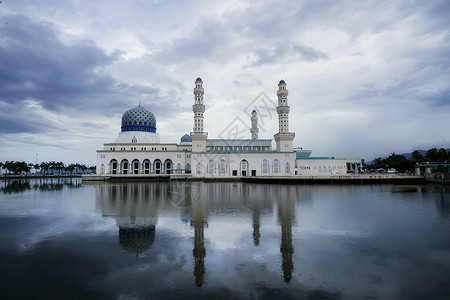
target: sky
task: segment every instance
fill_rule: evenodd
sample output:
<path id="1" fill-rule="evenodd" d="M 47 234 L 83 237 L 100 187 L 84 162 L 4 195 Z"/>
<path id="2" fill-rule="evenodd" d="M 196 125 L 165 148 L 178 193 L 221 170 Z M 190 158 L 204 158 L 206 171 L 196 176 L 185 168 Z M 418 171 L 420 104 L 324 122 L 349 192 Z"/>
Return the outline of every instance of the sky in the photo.
<path id="1" fill-rule="evenodd" d="M 276 110 L 278 82 L 282 79 L 286 81 L 290 108 L 290 131 L 295 133 L 294 146 L 312 150 L 312 156 L 359 157 L 368 160 L 381 156 L 435 147 L 450 147 L 450 1 L 382 1 L 232 1 L 183 1 L 143 0 L 116 1 L 2 0 L 0 4 L 0 160 L 77 162 L 95 166 L 96 152 L 106 143 L 113 142 L 120 131 L 122 113 L 140 104 L 155 114 L 161 142 L 176 142 L 193 128 L 193 90 L 196 77 L 203 78 L 205 113 L 204 127 L 210 138 L 250 138 L 250 113 L 253 108 L 259 112 L 260 138 L 272 139 L 278 128 Z"/>

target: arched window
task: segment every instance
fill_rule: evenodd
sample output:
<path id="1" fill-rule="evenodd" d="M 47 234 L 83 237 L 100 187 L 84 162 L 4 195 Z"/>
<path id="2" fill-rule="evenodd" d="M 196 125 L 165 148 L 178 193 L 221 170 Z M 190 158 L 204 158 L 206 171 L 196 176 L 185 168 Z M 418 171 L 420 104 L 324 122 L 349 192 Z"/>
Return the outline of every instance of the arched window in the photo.
<path id="1" fill-rule="evenodd" d="M 291 172 L 290 169 L 290 163 L 288 162 L 286 162 L 285 169 L 285 173 L 290 173 Z"/>
<path id="2" fill-rule="evenodd" d="M 181 163 L 177 163 L 177 167 L 176 170 L 177 168 L 176 172 L 179 174 L 182 172 L 181 167 Z"/>
<path id="3" fill-rule="evenodd" d="M 215 169 L 216 166 L 214 161 L 213 160 L 209 160 L 208 164 L 207 173 L 210 174 L 215 174 L 216 170 Z"/>
<path id="4" fill-rule="evenodd" d="M 190 163 L 187 163 L 186 166 L 186 170 L 189 170 L 190 172 L 191 168 Z"/>
<path id="5" fill-rule="evenodd" d="M 166 174 L 170 174 L 172 169 L 173 164 L 172 161 L 173 160 L 167 159 L 166 159 L 164 163 L 165 170 Z"/>
<path id="6" fill-rule="evenodd" d="M 201 175 L 202 174 L 202 170 L 201 163 L 197 163 L 197 166 L 196 171 L 198 175 Z"/>
<path id="7" fill-rule="evenodd" d="M 102 174 L 103 175 L 105 171 L 105 167 L 103 163 L 102 162 L 100 169 L 100 174 Z"/>
<path id="8" fill-rule="evenodd" d="M 223 159 L 221 159 L 219 165 L 219 175 L 225 175 L 227 172 L 227 162 Z"/>
<path id="9" fill-rule="evenodd" d="M 273 162 L 273 167 L 272 165 L 273 173 L 280 173 L 280 163 L 278 159 L 275 159 Z"/>
<path id="10" fill-rule="evenodd" d="M 244 160 L 241 161 L 240 166 L 241 172 L 241 176 L 248 176 L 248 161 L 244 159 Z"/>
<path id="11" fill-rule="evenodd" d="M 269 164 L 268 160 L 264 159 L 261 164 L 261 173 L 265 174 L 269 172 Z"/>

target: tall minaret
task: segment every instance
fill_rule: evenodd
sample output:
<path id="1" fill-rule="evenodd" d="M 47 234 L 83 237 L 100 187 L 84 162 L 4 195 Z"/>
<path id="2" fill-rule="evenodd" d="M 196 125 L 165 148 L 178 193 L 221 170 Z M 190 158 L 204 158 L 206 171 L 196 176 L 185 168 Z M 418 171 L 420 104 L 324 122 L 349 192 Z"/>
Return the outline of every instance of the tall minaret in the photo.
<path id="1" fill-rule="evenodd" d="M 276 143 L 277 151 L 282 152 L 293 152 L 293 140 L 296 134 L 289 132 L 289 114 L 290 108 L 287 101 L 288 91 L 286 88 L 286 84 L 284 80 L 280 80 L 277 93 L 278 99 L 278 105 L 277 110 L 279 122 L 279 132 L 274 136 Z"/>
<path id="2" fill-rule="evenodd" d="M 200 77 L 195 80 L 195 86 L 193 90 L 194 98 L 193 113 L 194 111 L 194 123 L 193 132 L 190 133 L 192 141 L 192 152 L 206 152 L 206 144 L 207 132 L 204 132 L 203 125 L 203 115 L 205 111 L 205 107 L 203 101 L 204 90 L 202 86 L 203 82 Z"/>
<path id="3" fill-rule="evenodd" d="M 202 133 L 203 131 L 203 115 L 205 110 L 205 106 L 203 104 L 203 100 L 204 90 L 202 86 L 203 82 L 200 77 L 196 79 L 195 84 L 195 88 L 193 89 L 194 97 L 194 103 L 193 107 L 194 117 L 194 125 L 193 129 L 195 133 Z"/>
<path id="4" fill-rule="evenodd" d="M 257 126 L 258 118 L 256 110 L 253 110 L 251 114 L 251 122 L 252 126 L 250 130 L 252 139 L 258 139 L 258 135 L 259 129 Z"/>

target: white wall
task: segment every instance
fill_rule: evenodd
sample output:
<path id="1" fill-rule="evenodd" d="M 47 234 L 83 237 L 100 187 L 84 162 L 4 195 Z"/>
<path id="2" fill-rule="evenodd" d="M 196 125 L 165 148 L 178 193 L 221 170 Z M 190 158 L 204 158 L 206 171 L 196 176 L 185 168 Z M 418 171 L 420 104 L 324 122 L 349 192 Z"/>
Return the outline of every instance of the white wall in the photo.
<path id="1" fill-rule="evenodd" d="M 252 176 L 252 171 L 255 170 L 255 176 L 289 176 L 294 175 L 295 163 L 295 153 L 259 152 L 219 152 L 209 153 L 193 153 L 191 157 L 192 167 L 192 176 L 197 177 L 234 176 L 244 176 L 244 175 L 241 169 L 241 162 L 244 160 L 248 162 L 248 168 L 245 176 Z M 263 160 L 267 160 L 268 164 L 267 172 L 263 174 L 262 166 Z M 279 172 L 275 173 L 274 166 L 274 160 L 279 160 Z M 214 164 L 214 168 L 209 168 L 210 160 L 212 160 Z M 289 163 L 289 172 L 286 174 L 286 163 Z M 226 168 L 221 168 L 221 161 L 225 162 Z M 198 168 L 198 164 L 200 164 L 200 175 Z M 232 174 L 234 169 L 237 174 Z"/>
<path id="2" fill-rule="evenodd" d="M 306 159 L 296 159 L 296 166 L 297 175 L 319 175 L 317 176 L 324 175 L 342 175 L 347 173 L 346 160 L 344 159 L 339 159 L 317 158 L 318 159 L 310 158 Z"/>

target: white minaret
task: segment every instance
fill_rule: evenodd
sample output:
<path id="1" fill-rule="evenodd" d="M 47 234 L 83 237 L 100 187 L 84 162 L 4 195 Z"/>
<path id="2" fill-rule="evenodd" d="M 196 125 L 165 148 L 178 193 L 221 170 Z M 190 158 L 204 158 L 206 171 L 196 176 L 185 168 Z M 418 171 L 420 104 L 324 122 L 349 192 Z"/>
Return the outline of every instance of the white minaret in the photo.
<path id="1" fill-rule="evenodd" d="M 203 104 L 203 100 L 204 90 L 202 86 L 203 82 L 200 77 L 196 79 L 195 83 L 195 87 L 193 91 L 194 95 L 194 103 L 193 107 L 194 117 L 194 124 L 193 131 L 196 133 L 202 133 L 203 131 L 203 115 L 205 110 L 205 106 Z"/>
<path id="2" fill-rule="evenodd" d="M 194 111 L 194 123 L 193 132 L 190 133 L 192 141 L 192 152 L 206 152 L 206 144 L 207 132 L 204 132 L 203 123 L 203 115 L 205 111 L 205 107 L 203 101 L 204 90 L 202 86 L 203 82 L 200 77 L 195 80 L 195 86 L 193 90 L 194 98 L 193 113 Z"/>
<path id="3" fill-rule="evenodd" d="M 287 101 L 288 91 L 286 88 L 286 84 L 284 80 L 280 80 L 277 93 L 278 99 L 278 105 L 277 110 L 279 122 L 279 132 L 274 136 L 276 143 L 277 151 L 282 152 L 293 152 L 293 140 L 295 136 L 295 133 L 289 133 L 289 116 L 290 108 Z"/>
<path id="4" fill-rule="evenodd" d="M 259 129 L 257 126 L 258 118 L 256 110 L 253 110 L 251 114 L 251 122 L 252 126 L 250 130 L 252 139 L 258 139 L 258 135 Z"/>

